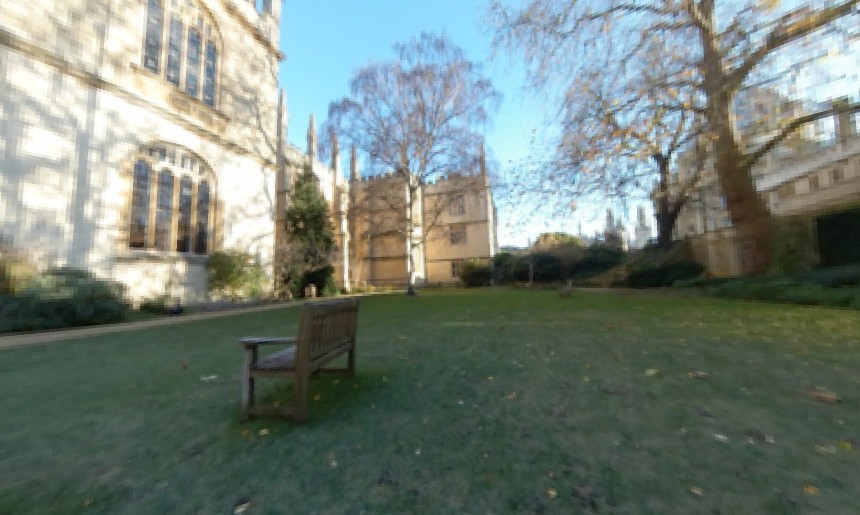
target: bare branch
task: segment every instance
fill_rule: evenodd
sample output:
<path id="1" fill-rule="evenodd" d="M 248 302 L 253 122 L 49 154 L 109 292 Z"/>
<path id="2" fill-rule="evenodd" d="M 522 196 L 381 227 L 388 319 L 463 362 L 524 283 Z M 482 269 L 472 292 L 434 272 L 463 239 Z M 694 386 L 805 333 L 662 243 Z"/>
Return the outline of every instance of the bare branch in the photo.
<path id="1" fill-rule="evenodd" d="M 768 56 L 778 49 L 811 33 L 826 26 L 836 20 L 852 13 L 860 0 L 848 0 L 843 3 L 817 11 L 787 24 L 779 24 L 766 36 L 765 41 L 748 55 L 741 65 L 728 75 L 726 86 L 732 90 L 739 88 L 750 72 Z"/>
<path id="2" fill-rule="evenodd" d="M 760 159 L 803 126 L 814 121 L 834 115 L 834 109 L 827 109 L 795 118 L 786 124 L 773 136 L 768 141 L 761 145 L 755 150 L 747 153 L 744 157 L 742 165 L 743 169 L 747 170 L 751 170 Z M 856 112 L 860 111 L 860 102 L 837 108 L 838 109 L 844 109 L 851 112 Z"/>

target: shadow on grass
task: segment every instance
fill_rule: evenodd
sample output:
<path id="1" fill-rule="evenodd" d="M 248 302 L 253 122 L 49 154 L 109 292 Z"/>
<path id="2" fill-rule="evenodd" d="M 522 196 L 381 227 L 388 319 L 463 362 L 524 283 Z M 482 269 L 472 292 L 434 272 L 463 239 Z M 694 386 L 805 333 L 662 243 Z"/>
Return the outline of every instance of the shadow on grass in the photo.
<path id="1" fill-rule="evenodd" d="M 382 389 L 382 385 L 390 378 L 392 373 L 378 370 L 359 372 L 353 377 L 331 372 L 322 372 L 312 377 L 309 384 L 308 417 L 306 421 L 300 424 L 295 423 L 290 417 L 274 415 L 264 415 L 256 416 L 247 423 L 240 423 L 238 401 L 230 406 L 234 410 L 228 430 L 233 433 L 248 429 L 255 429 L 261 425 L 286 429 L 299 427 L 307 428 L 335 423 L 339 424 L 346 423 L 369 405 L 376 407 L 374 399 Z M 290 406 L 293 401 L 293 383 L 291 379 L 281 378 L 265 378 L 257 381 L 257 404 L 262 405 L 271 405 Z"/>

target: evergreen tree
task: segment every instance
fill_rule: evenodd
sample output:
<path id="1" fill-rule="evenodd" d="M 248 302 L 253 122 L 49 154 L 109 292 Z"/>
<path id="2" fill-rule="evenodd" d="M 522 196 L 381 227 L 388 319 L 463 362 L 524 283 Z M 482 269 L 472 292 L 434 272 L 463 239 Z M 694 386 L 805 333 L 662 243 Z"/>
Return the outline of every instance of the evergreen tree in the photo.
<path id="1" fill-rule="evenodd" d="M 287 287 L 295 292 L 303 286 L 303 279 L 307 274 L 325 268 L 331 268 L 330 259 L 334 243 L 334 234 L 328 211 L 328 204 L 319 189 L 317 180 L 308 165 L 296 179 L 291 197 L 290 207 L 286 211 L 285 221 L 288 244 L 285 282 Z M 318 288 L 322 289 L 325 285 L 319 283 Z"/>

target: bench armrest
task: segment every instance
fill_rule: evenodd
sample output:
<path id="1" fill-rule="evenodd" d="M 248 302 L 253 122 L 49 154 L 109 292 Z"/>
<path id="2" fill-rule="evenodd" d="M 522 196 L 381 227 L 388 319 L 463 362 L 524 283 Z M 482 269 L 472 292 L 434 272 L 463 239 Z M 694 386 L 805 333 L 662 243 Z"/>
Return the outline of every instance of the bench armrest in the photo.
<path id="1" fill-rule="evenodd" d="M 295 337 L 244 337 L 240 339 L 240 344 L 247 348 L 250 347 L 255 347 L 260 345 L 277 344 L 288 344 L 295 343 L 298 339 Z"/>

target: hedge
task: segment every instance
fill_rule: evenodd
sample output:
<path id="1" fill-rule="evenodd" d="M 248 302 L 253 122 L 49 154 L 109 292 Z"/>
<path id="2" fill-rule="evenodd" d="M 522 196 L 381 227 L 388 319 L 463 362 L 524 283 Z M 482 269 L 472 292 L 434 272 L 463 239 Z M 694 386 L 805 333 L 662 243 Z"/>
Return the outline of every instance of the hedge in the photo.
<path id="1" fill-rule="evenodd" d="M 67 268 L 49 270 L 45 273 L 35 276 L 30 284 L 17 294 L 0 296 L 0 333 L 46 330 L 80 326 L 104 324 L 123 321 L 128 313 L 128 304 L 124 298 L 124 286 L 120 283 L 96 278 L 86 271 Z"/>

